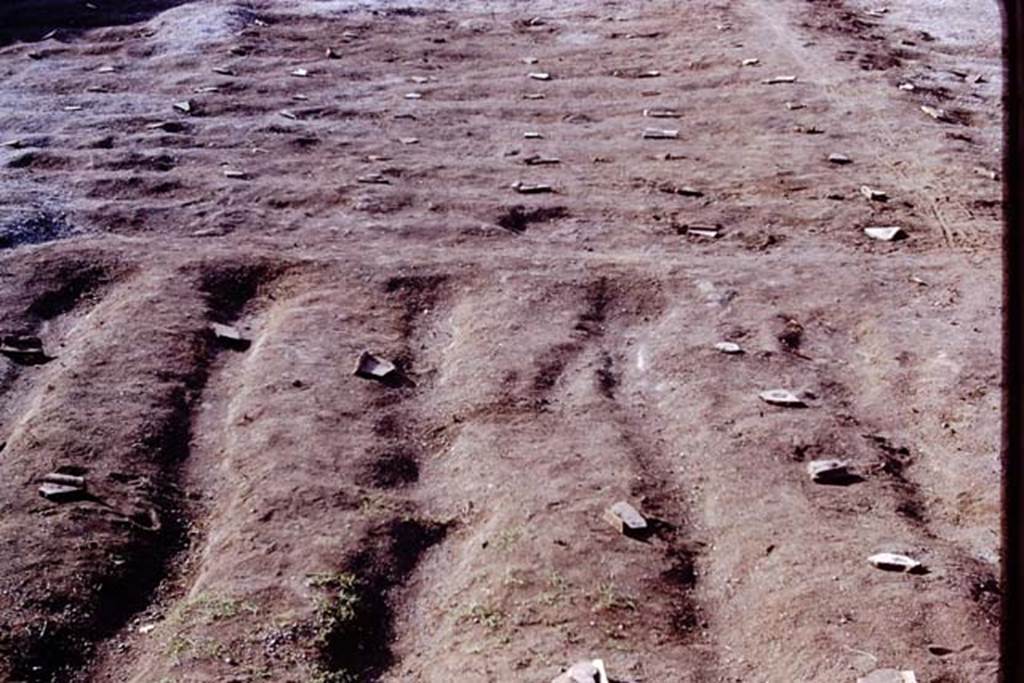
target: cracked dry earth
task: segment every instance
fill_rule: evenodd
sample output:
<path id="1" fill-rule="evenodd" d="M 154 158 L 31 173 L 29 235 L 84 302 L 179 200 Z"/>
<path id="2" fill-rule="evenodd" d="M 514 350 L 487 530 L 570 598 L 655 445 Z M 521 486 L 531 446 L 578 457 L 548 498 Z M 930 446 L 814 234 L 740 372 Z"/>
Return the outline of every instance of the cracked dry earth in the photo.
<path id="1" fill-rule="evenodd" d="M 39 336 L 53 361 L 31 366 L 0 358 L 0 679 L 31 682 L 354 681 L 548 681 L 574 660 L 602 656 L 614 681 L 852 681 L 876 668 L 912 669 L 928 683 L 994 682 L 997 671 L 1001 182 L 1000 41 L 996 3 L 919 0 L 888 9 L 837 0 L 470 2 L 365 5 L 334 0 L 205 1 L 85 8 L 49 1 L 44 12 L 8 2 L 0 63 L 0 217 L 0 332 Z M 655 523 L 645 542 L 619 536 L 600 516 L 617 500 L 628 500 Z M 39 478 L 57 469 L 86 477 L 89 497 L 59 504 L 38 496 Z M 410 382 L 388 385 L 353 377 L 352 366 L 364 348 L 396 361 Z M 861 478 L 845 487 L 811 483 L 806 462 L 829 456 L 848 459 Z M 880 572 L 865 559 L 886 550 L 924 561 L 925 574 Z M 233 324 L 252 342 L 242 350 L 217 343 L 210 323 Z M 769 406 L 757 394 L 777 387 L 800 393 L 804 409 Z M 889 244 L 863 234 L 871 226 L 900 226 L 908 237 Z M 643 139 L 644 128 L 679 130 L 677 139 Z M 518 194 L 515 183 L 550 185 L 551 193 Z M 714 344 L 735 341 L 746 353 L 723 355 Z M 865 199 L 861 185 L 886 192 L 888 202 Z"/>

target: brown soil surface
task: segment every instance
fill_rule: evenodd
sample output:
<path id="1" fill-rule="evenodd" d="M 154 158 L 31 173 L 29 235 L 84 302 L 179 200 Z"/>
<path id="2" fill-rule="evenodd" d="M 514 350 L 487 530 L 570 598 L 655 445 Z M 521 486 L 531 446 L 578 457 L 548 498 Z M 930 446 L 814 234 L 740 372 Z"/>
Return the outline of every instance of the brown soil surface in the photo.
<path id="1" fill-rule="evenodd" d="M 851 0 L 467 2 L 369 5 L 330 0 L 101 3 L 94 10 L 55 1 L 28 17 L 23 3 L 9 3 L 0 55 L 0 143 L 0 219 L 0 333 L 38 335 L 52 360 L 31 366 L 0 360 L 0 681 L 174 681 L 548 681 L 577 658 L 603 657 L 614 681 L 851 681 L 877 667 L 912 669 L 927 683 L 977 683 L 997 678 L 1001 182 L 982 171 L 999 166 L 1001 72 L 995 3 L 918 0 L 884 12 Z M 653 521 L 649 538 L 624 538 L 601 519 L 605 507 L 627 499 Z M 86 477 L 88 496 L 60 504 L 38 496 L 39 478 L 56 469 Z M 805 463 L 825 456 L 849 459 L 860 477 L 843 487 L 811 483 Z M 378 383 L 352 376 L 355 359 L 366 349 L 397 362 L 404 380 Z M 874 569 L 865 558 L 886 550 L 922 560 L 928 572 L 909 576 Z M 757 395 L 775 387 L 800 393 L 806 408 L 771 407 Z M 245 349 L 217 341 L 209 323 L 233 324 L 252 341 Z M 891 244 L 867 239 L 864 227 L 896 225 L 909 237 Z M 678 129 L 678 139 L 643 139 L 644 128 Z M 551 185 L 552 193 L 518 194 L 515 183 Z M 863 184 L 887 192 L 888 202 L 863 198 Z M 720 354 L 715 343 L 737 341 L 746 353 Z M 720 226 L 717 239 L 688 232 L 691 226 Z"/>

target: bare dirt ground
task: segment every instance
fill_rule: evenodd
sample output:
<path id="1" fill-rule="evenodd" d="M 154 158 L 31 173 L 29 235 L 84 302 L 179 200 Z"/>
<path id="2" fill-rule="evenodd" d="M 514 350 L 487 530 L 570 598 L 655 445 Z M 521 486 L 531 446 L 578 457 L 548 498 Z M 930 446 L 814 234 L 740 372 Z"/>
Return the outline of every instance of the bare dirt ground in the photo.
<path id="1" fill-rule="evenodd" d="M 3 681 L 548 681 L 575 659 L 602 656 L 615 681 L 850 681 L 878 667 L 912 669 L 928 683 L 994 681 L 997 669 L 1001 182 L 986 173 L 999 165 L 1001 68 L 995 3 L 906 2 L 890 9 L 835 0 L 473 2 L 359 5 L 339 1 L 129 3 L 61 16 L 59 6 L 8 26 L 0 62 L 0 160 L 0 333 L 38 335 L 53 361 L 33 366 L 0 359 L 0 676 Z M 619 536 L 601 518 L 604 508 L 627 499 L 657 523 L 645 542 Z M 86 476 L 89 498 L 60 504 L 39 497 L 38 479 L 56 469 Z M 388 385 L 353 377 L 352 364 L 364 348 L 396 360 L 410 381 Z M 824 456 L 850 459 L 861 479 L 845 487 L 811 483 L 805 463 Z M 875 570 L 865 558 L 883 550 L 920 558 L 929 571 L 912 576 Z M 253 341 L 247 349 L 224 348 L 208 332 L 210 322 L 233 323 Z M 765 405 L 757 393 L 774 387 L 801 393 L 805 409 Z M 867 239 L 863 227 L 900 225 L 909 238 L 888 244 Z M 551 194 L 517 194 L 513 183 L 550 184 Z M 647 128 L 678 129 L 678 139 L 642 139 Z M 865 199 L 862 184 L 887 192 L 888 202 Z M 721 340 L 740 343 L 741 356 L 717 352 Z M 717 239 L 688 231 L 696 225 L 721 227 Z M 644 110 L 674 110 L 674 118 L 644 117 Z"/>

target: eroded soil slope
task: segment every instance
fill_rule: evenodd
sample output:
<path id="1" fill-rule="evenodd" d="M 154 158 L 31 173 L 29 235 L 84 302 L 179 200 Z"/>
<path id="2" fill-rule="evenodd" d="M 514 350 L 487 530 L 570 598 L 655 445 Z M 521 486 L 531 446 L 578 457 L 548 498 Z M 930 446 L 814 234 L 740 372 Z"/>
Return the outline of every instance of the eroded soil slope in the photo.
<path id="1" fill-rule="evenodd" d="M 913 669 L 924 682 L 996 680 L 1000 296 L 1000 71 L 995 3 L 906 3 L 889 11 L 837 1 L 352 3 L 196 1 L 21 16 L 0 54 L 0 333 L 39 337 L 51 361 L 26 365 L 0 356 L 0 676 L 2 681 L 546 681 L 575 659 L 602 656 L 616 681 L 850 681 L 878 667 Z M 650 538 L 625 539 L 600 518 L 606 506 L 627 499 L 652 520 Z M 88 495 L 63 503 L 38 496 L 39 479 L 52 470 L 87 479 Z M 351 375 L 365 349 L 395 361 L 404 379 L 380 384 Z M 846 458 L 859 476 L 839 487 L 810 482 L 807 461 Z M 921 559 L 928 571 L 914 575 L 878 571 L 865 558 L 883 550 Z M 780 387 L 801 395 L 805 408 L 768 406 L 757 394 Z M 235 326 L 251 343 L 227 345 L 210 332 L 211 322 Z M 875 242 L 863 228 L 900 226 L 906 239 Z M 737 342 L 744 354 L 719 353 L 719 341 Z"/>

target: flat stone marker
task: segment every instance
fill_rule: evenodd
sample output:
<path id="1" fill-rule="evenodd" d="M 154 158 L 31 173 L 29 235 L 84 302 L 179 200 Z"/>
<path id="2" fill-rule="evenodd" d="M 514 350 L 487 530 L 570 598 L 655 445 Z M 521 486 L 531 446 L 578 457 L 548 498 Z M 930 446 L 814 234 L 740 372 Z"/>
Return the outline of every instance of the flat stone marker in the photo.
<path id="1" fill-rule="evenodd" d="M 893 553 L 883 552 L 868 557 L 868 562 L 877 568 L 886 571 L 909 573 L 918 572 L 923 568 L 922 563 L 914 559 L 904 555 Z"/>
<path id="2" fill-rule="evenodd" d="M 869 237 L 876 240 L 890 242 L 900 239 L 906 236 L 901 227 L 890 226 L 888 227 L 869 227 L 864 229 L 865 234 Z"/>
<path id="3" fill-rule="evenodd" d="M 85 490 L 81 487 L 49 482 L 45 482 L 39 487 L 38 491 L 41 496 L 49 500 L 56 502 L 69 502 L 80 499 L 85 495 Z"/>
<path id="4" fill-rule="evenodd" d="M 885 669 L 880 669 L 874 671 L 863 677 L 858 677 L 857 683 L 917 683 L 916 675 L 914 671 L 907 670 Z"/>
<path id="5" fill-rule="evenodd" d="M 548 193 L 553 193 L 554 189 L 551 185 L 546 185 L 541 183 L 529 185 L 523 182 L 514 182 L 512 185 L 512 189 L 516 190 L 521 195 L 542 195 Z"/>
<path id="6" fill-rule="evenodd" d="M 60 484 L 66 486 L 70 486 L 84 489 L 86 486 L 86 481 L 84 477 L 75 475 L 67 474 L 59 472 L 52 472 L 42 476 L 42 481 L 48 483 Z"/>
<path id="7" fill-rule="evenodd" d="M 355 368 L 353 374 L 364 379 L 379 380 L 384 380 L 395 375 L 397 368 L 394 363 L 385 359 L 376 356 L 368 351 L 364 351 L 359 357 Z"/>
<path id="8" fill-rule="evenodd" d="M 642 134 L 642 139 L 678 139 L 679 135 L 679 130 L 646 128 Z"/>
<path id="9" fill-rule="evenodd" d="M 796 394 L 784 389 L 773 389 L 760 392 L 758 397 L 765 402 L 774 405 L 789 407 L 801 407 L 807 405 Z"/>
<path id="10" fill-rule="evenodd" d="M 643 535 L 649 527 L 646 520 L 641 513 L 628 503 L 624 501 L 620 501 L 608 508 L 603 515 L 604 520 L 606 521 L 621 534 L 634 537 Z"/>
<path id="11" fill-rule="evenodd" d="M 692 226 L 684 226 L 684 234 L 706 238 L 716 238 L 720 235 L 720 231 L 719 227 L 694 225 Z M 702 196 L 700 195 L 689 195 L 692 196 Z"/>
<path id="12" fill-rule="evenodd" d="M 683 115 L 676 110 L 668 109 L 643 109 L 643 116 L 653 118 L 679 118 Z"/>
<path id="13" fill-rule="evenodd" d="M 532 155 L 523 159 L 523 160 L 526 165 L 551 165 L 560 164 L 561 162 L 559 158 L 551 157 L 544 157 L 540 155 Z"/>
<path id="14" fill-rule="evenodd" d="M 715 349 L 722 353 L 731 355 L 742 354 L 743 350 L 741 346 L 733 342 L 723 341 L 717 343 L 714 345 Z"/>
<path id="15" fill-rule="evenodd" d="M 16 363 L 24 365 L 35 365 L 44 363 L 52 359 L 45 352 L 41 341 L 38 337 L 30 336 L 8 335 L 0 338 L 0 353 Z"/>
<path id="16" fill-rule="evenodd" d="M 232 326 L 214 322 L 210 324 L 210 329 L 216 340 L 223 345 L 240 350 L 246 350 L 251 344 L 250 340 L 244 337 L 238 329 Z"/>
<path id="17" fill-rule="evenodd" d="M 813 482 L 824 483 L 842 482 L 850 478 L 849 465 L 848 461 L 836 459 L 827 459 L 823 460 L 812 460 L 807 465 L 807 472 Z"/>
<path id="18" fill-rule="evenodd" d="M 55 502 L 68 502 L 83 498 L 86 493 L 86 481 L 84 477 L 58 472 L 50 472 L 42 477 L 42 483 L 38 490 L 40 495 Z"/>

